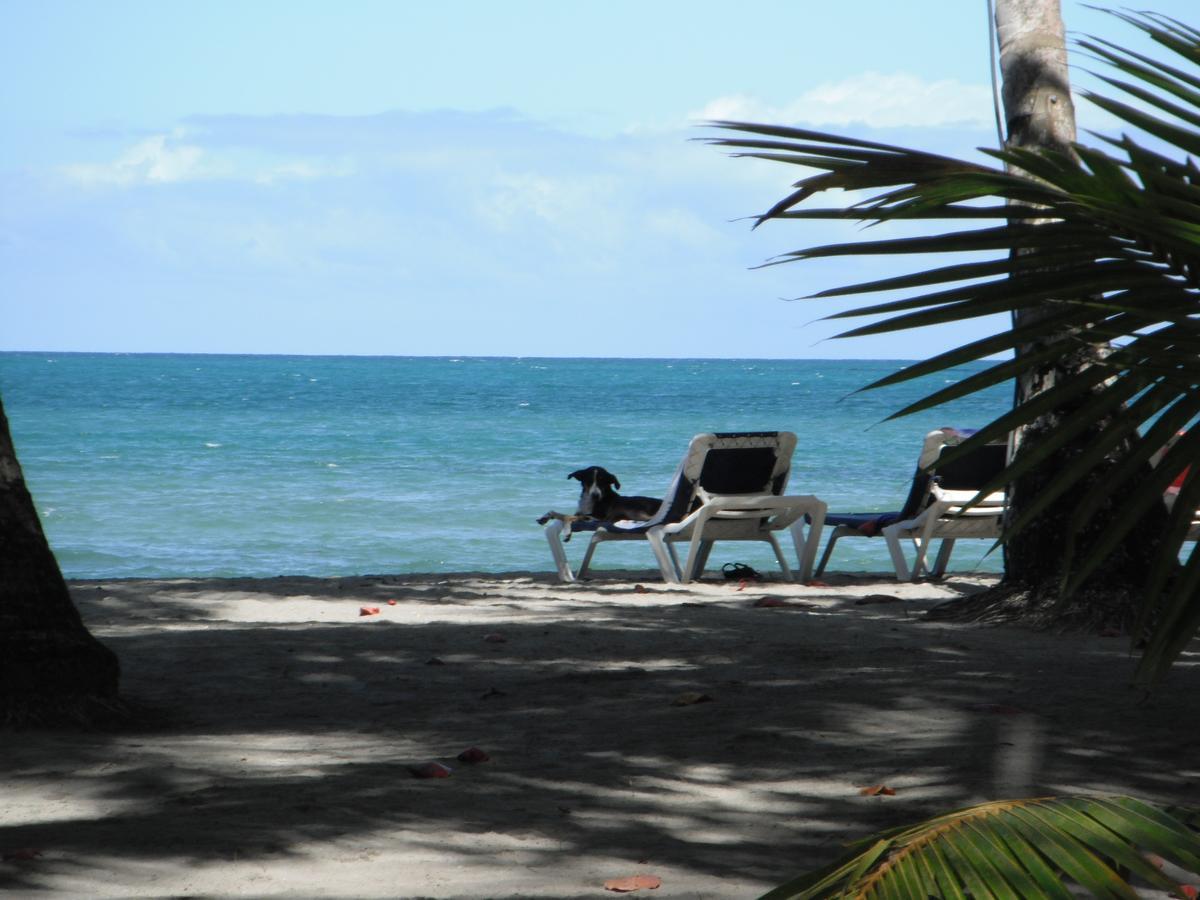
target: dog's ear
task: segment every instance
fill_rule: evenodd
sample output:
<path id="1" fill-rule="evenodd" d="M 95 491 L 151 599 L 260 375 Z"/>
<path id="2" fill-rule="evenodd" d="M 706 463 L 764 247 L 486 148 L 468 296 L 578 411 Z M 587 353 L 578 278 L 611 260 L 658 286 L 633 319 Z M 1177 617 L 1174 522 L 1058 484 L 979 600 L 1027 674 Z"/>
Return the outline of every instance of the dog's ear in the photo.
<path id="1" fill-rule="evenodd" d="M 602 470 L 602 476 L 604 481 L 609 485 L 617 489 L 621 487 L 620 483 L 616 476 L 606 470 Z"/>
<path id="2" fill-rule="evenodd" d="M 587 475 L 587 469 L 582 469 L 571 473 L 567 477 L 570 479 L 575 479 L 583 482 Z"/>

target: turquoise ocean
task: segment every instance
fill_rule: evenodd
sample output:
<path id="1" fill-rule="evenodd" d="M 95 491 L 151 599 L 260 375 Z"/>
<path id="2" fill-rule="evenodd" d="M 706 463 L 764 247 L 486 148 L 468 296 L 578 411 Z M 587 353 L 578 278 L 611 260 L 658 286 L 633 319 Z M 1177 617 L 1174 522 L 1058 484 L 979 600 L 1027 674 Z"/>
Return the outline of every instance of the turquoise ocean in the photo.
<path id="1" fill-rule="evenodd" d="M 885 417 L 920 395 L 977 370 L 969 367 L 897 388 L 855 394 L 857 389 L 905 364 L 897 361 L 320 357 L 31 353 L 0 353 L 0 389 L 25 476 L 53 549 L 68 578 L 391 574 L 478 571 L 551 571 L 550 554 L 535 518 L 549 509 L 572 512 L 579 486 L 566 475 L 583 466 L 601 464 L 619 476 L 624 494 L 662 495 L 692 434 L 709 431 L 792 430 L 799 435 L 789 492 L 817 494 L 836 511 L 898 508 L 907 490 L 924 433 L 937 426 L 979 427 L 1001 412 L 1012 398 L 1005 386 L 931 412 L 888 423 Z M 887 551 L 879 539 L 840 543 L 830 570 L 888 572 Z M 607 544 L 597 552 L 597 568 L 652 568 L 649 549 L 639 544 Z M 741 561 L 772 572 L 775 566 L 765 545 L 717 544 L 710 564 Z M 957 547 L 952 568 L 995 571 L 1000 561 L 982 540 Z M 586 542 L 576 539 L 567 548 L 576 563 Z"/>

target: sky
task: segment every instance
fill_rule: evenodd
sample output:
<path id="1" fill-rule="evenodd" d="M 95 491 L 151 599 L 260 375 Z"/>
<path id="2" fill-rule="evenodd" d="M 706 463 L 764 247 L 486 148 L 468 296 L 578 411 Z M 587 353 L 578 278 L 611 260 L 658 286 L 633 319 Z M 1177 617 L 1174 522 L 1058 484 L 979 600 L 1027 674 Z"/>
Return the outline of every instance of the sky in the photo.
<path id="1" fill-rule="evenodd" d="M 837 358 L 916 358 L 982 335 L 999 324 L 993 320 L 918 334 L 835 340 L 845 326 L 820 320 L 854 302 L 797 300 L 816 291 L 900 271 L 897 261 L 862 260 L 761 266 L 781 253 L 854 236 L 854 225 L 771 223 L 753 231 L 746 218 L 769 207 L 801 173 L 791 167 L 731 157 L 701 140 L 715 133 L 703 123 L 722 118 L 801 125 L 967 157 L 995 143 L 986 0 L 851 0 L 835 4 L 805 0 L 574 2 L 217 0 L 168 2 L 0 1 L 0 350 L 411 355 Z M 1135 30 L 1074 0 L 1063 0 L 1067 30 L 1140 46 Z M 1188 22 L 1190 0 L 1149 0 L 1141 5 Z M 1083 107 L 1080 128 L 1111 126 L 1100 113 Z M 1077 68 L 1074 85 L 1096 84 Z"/>

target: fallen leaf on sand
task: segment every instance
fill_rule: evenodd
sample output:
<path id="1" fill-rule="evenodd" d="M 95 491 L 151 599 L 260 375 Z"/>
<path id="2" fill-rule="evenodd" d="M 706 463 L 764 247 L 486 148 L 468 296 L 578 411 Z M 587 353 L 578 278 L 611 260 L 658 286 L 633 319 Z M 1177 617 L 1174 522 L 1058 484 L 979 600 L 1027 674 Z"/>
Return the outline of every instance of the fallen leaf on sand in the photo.
<path id="1" fill-rule="evenodd" d="M 397 605 L 397 601 L 394 599 L 390 599 L 386 602 L 389 606 L 393 606 Z"/>
<path id="2" fill-rule="evenodd" d="M 897 602 L 902 602 L 900 598 L 892 595 L 880 594 L 873 594 L 857 599 L 854 605 L 864 605 L 881 604 Z"/>
<path id="3" fill-rule="evenodd" d="M 428 779 L 433 778 L 447 778 L 451 776 L 452 770 L 448 767 L 442 764 L 435 762 L 429 762 L 422 764 L 408 767 L 411 774 L 416 778 Z"/>
<path id="4" fill-rule="evenodd" d="M 642 594 L 650 592 L 644 585 L 640 584 L 635 584 L 633 590 L 635 593 Z"/>
<path id="5" fill-rule="evenodd" d="M 471 747 L 458 754 L 457 759 L 461 762 L 470 764 L 474 764 L 489 761 L 490 757 L 486 752 L 479 748 L 475 747 Z"/>
<path id="6" fill-rule="evenodd" d="M 892 788 L 882 784 L 865 787 L 859 790 L 860 796 L 894 796 L 897 792 Z"/>
<path id="7" fill-rule="evenodd" d="M 437 657 L 432 657 L 424 663 L 427 665 L 442 666 L 446 663 L 441 659 Z"/>
<path id="8" fill-rule="evenodd" d="M 811 580 L 805 583 L 805 587 L 830 587 L 827 583 L 817 580 Z"/>
<path id="9" fill-rule="evenodd" d="M 377 615 L 380 613 L 380 607 L 375 607 L 364 606 L 359 608 L 359 617 Z"/>
<path id="10" fill-rule="evenodd" d="M 507 642 L 507 638 L 503 635 L 499 633 L 491 633 L 484 636 L 483 640 L 486 642 L 495 643 L 502 643 Z"/>
<path id="11" fill-rule="evenodd" d="M 606 890 L 617 892 L 632 892 L 643 889 L 654 890 L 659 888 L 662 882 L 659 877 L 651 875 L 638 875 L 608 880 L 603 884 Z"/>
<path id="12" fill-rule="evenodd" d="M 715 699 L 708 694 L 696 692 L 689 692 L 678 696 L 672 703 L 673 706 L 680 706 L 693 705 L 706 702 L 711 702 Z"/>
<path id="13" fill-rule="evenodd" d="M 3 861 L 16 861 L 21 862 L 34 860 L 43 855 L 42 849 L 30 848 L 19 848 L 8 851 L 5 851 L 2 855 Z"/>

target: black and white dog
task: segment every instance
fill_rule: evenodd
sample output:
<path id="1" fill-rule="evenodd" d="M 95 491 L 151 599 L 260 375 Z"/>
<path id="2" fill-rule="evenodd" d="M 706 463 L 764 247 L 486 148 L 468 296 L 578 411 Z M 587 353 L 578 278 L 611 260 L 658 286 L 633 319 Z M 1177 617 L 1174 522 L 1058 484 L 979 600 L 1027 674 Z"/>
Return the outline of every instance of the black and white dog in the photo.
<path id="1" fill-rule="evenodd" d="M 627 520 L 646 521 L 654 517 L 662 503 L 661 499 L 639 496 L 621 496 L 614 490 L 621 487 L 616 476 L 599 466 L 590 466 L 571 473 L 567 478 L 581 481 L 581 493 L 575 514 L 569 515 L 551 511 L 536 520 L 543 525 L 552 519 L 561 519 L 569 528 L 563 540 L 570 540 L 570 524 L 575 521 L 593 519 L 605 522 L 611 522 Z"/>

